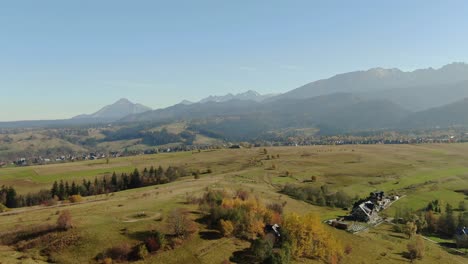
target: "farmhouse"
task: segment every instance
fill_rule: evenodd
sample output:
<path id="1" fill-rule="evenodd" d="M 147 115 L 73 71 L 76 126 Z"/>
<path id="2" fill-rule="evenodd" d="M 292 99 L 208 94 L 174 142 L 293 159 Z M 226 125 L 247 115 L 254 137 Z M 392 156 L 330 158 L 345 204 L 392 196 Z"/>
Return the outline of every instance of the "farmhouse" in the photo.
<path id="1" fill-rule="evenodd" d="M 265 228 L 265 233 L 271 233 L 275 235 L 275 237 L 280 237 L 280 226 L 277 224 L 273 224 L 275 225 L 266 225 Z"/>
<path id="2" fill-rule="evenodd" d="M 358 221 L 364 222 L 368 222 L 372 223 L 376 222 L 379 218 L 378 213 L 376 206 L 373 202 L 369 201 L 366 201 L 354 207 L 351 214 L 354 219 Z"/>
<path id="3" fill-rule="evenodd" d="M 390 205 L 392 200 L 390 198 L 386 197 L 384 191 L 374 191 L 376 192 L 371 192 L 368 198 L 356 204 L 353 209 L 351 215 L 356 221 L 366 222 L 373 223 L 377 222 L 380 218 L 377 213 L 385 209 Z"/>
<path id="4" fill-rule="evenodd" d="M 455 238 L 457 246 L 463 248 L 468 247 L 468 228 L 466 227 L 461 227 L 463 228 L 458 228 L 456 231 Z"/>

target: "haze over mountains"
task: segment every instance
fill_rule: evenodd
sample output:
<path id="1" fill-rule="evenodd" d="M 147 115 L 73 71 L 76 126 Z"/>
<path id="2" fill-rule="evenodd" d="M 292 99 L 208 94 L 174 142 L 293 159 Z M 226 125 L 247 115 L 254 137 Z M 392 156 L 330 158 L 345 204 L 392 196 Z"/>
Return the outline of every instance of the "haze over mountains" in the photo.
<path id="1" fill-rule="evenodd" d="M 273 100 L 283 99 L 287 98 L 292 99 L 301 99 L 340 92 L 353 93 L 357 94 L 364 98 L 375 99 L 387 99 L 399 104 L 406 109 L 416 111 L 451 103 L 461 98 L 468 97 L 468 65 L 464 63 L 453 63 L 438 69 L 429 68 L 427 69 L 421 69 L 410 72 L 405 72 L 398 69 L 391 69 L 375 68 L 365 71 L 361 71 L 339 74 L 328 79 L 313 82 L 273 98 Z"/>
<path id="2" fill-rule="evenodd" d="M 468 65 L 463 63 L 453 63 L 438 69 L 429 68 L 406 72 L 396 69 L 375 68 L 365 71 L 359 71 L 339 74 L 328 79 L 315 81 L 283 94 L 275 95 L 262 95 L 254 91 L 237 94 L 229 94 L 222 96 L 210 96 L 194 103 L 185 100 L 178 104 L 167 108 L 152 110 L 148 107 L 130 102 L 123 99 L 90 115 L 81 115 L 62 122 L 109 122 L 116 121 L 120 123 L 145 122 L 189 122 L 195 127 L 239 139 L 281 129 L 311 127 L 336 133 L 374 129 L 431 128 L 442 126 L 468 126 L 468 120 L 464 117 L 468 110 L 468 102 L 463 99 L 468 97 Z M 9 126 L 5 123 L 0 123 L 0 127 Z"/>

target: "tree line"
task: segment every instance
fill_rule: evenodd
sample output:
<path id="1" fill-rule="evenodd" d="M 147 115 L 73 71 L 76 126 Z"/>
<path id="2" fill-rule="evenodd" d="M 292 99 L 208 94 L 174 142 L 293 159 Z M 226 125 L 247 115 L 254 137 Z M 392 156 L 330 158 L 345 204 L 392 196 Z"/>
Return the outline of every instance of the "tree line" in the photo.
<path id="1" fill-rule="evenodd" d="M 2 186 L 0 189 L 0 203 L 9 208 L 14 208 L 44 204 L 47 205 L 60 200 L 66 200 L 75 195 L 88 196 L 97 195 L 154 185 L 163 184 L 177 180 L 179 177 L 188 176 L 187 171 L 182 167 L 178 167 L 170 166 L 166 169 L 161 167 L 155 168 L 151 165 L 150 169 L 145 168 L 141 171 L 135 168 L 133 172 L 129 173 L 122 173 L 118 176 L 115 172 L 110 176 L 104 176 L 100 178 L 96 177 L 94 181 L 83 179 L 81 183 L 66 181 L 62 180 L 54 182 L 50 190 L 42 190 L 35 193 L 31 193 L 24 195 L 18 195 L 13 186 Z"/>
<path id="2" fill-rule="evenodd" d="M 425 234 L 436 234 L 442 237 L 451 238 L 454 236 L 457 228 L 468 226 L 468 212 L 464 201 L 460 201 L 458 208 L 454 208 L 451 204 L 443 202 L 439 200 L 433 200 L 424 208 L 415 212 L 409 209 L 396 208 L 395 219 L 400 223 L 404 225 L 400 226 L 396 225 L 397 230 L 406 233 L 411 239 L 416 233 Z"/>
<path id="3" fill-rule="evenodd" d="M 297 199 L 305 201 L 315 205 L 321 206 L 325 206 L 342 208 L 346 208 L 351 206 L 355 201 L 359 200 L 359 197 L 350 197 L 349 195 L 342 191 L 333 192 L 328 189 L 327 185 L 322 185 L 321 187 L 309 186 L 286 184 L 281 191 L 281 192 Z"/>

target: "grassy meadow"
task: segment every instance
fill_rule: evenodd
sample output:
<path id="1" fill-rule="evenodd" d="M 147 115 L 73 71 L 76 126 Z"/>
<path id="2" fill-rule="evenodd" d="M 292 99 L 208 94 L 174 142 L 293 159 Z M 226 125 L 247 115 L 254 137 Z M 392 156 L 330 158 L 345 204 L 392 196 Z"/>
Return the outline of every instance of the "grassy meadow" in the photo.
<path id="1" fill-rule="evenodd" d="M 151 229 L 165 230 L 165 217 L 172 209 L 180 207 L 189 209 L 194 220 L 201 217 L 197 206 L 185 203 L 188 195 L 200 196 L 206 188 L 243 189 L 253 193 L 266 203 L 276 202 L 285 203 L 285 212 L 307 213 L 316 212 L 323 220 L 347 213 L 341 209 L 321 207 L 293 199 L 278 192 L 283 184 L 291 183 L 321 186 L 327 184 L 330 189 L 343 191 L 350 195 L 364 197 L 373 190 L 394 191 L 406 195 L 385 213 L 392 215 L 397 206 L 419 210 L 432 200 L 438 199 L 456 206 L 466 197 L 455 190 L 468 189 L 468 144 L 436 144 L 432 145 L 361 145 L 294 147 L 277 147 L 267 148 L 267 154 L 263 154 L 263 148 L 214 150 L 210 151 L 170 153 L 110 159 L 109 163 L 103 160 L 0 169 L 0 185 L 13 185 L 20 194 L 50 188 L 53 182 L 61 179 L 80 182 L 85 179 L 132 171 L 135 167 L 141 169 L 152 166 L 183 166 L 190 170 L 213 171 L 209 174 L 202 174 L 200 178 L 186 177 L 172 183 L 129 190 L 115 193 L 84 198 L 83 202 L 76 204 L 64 204 L 48 207 L 19 208 L 0 214 L 0 233 L 47 223 L 54 224 L 61 210 L 70 210 L 76 227 L 72 230 L 79 239 L 72 245 L 50 254 L 49 259 L 40 254 L 43 244 L 21 252 L 6 246 L 0 246 L 0 263 L 45 263 L 49 261 L 60 263 L 92 263 L 97 255 L 112 246 L 126 242 L 136 245 Z M 329 228 L 341 241 L 344 246 L 351 245 L 353 250 L 343 259 L 343 263 L 408 263 L 403 256 L 408 240 L 402 234 L 394 233 L 390 225 L 383 224 L 376 228 L 356 235 Z M 250 246 L 249 242 L 233 238 L 222 238 L 213 235 L 214 231 L 200 223 L 198 234 L 175 250 L 161 252 L 138 263 L 220 263 L 237 255 Z M 435 244 L 426 242 L 426 255 L 420 263 L 468 263 L 468 258 L 451 253 Z M 297 263 L 317 263 L 317 260 L 301 259 Z M 306 182 L 313 176 L 318 177 L 316 182 Z M 142 211 L 146 216 L 142 218 L 134 217 Z"/>

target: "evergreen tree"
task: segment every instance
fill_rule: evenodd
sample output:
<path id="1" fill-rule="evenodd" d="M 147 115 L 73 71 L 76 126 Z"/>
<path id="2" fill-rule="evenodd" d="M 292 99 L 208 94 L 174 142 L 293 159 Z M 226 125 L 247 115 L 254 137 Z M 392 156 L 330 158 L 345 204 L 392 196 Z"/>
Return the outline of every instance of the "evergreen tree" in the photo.
<path id="1" fill-rule="evenodd" d="M 74 181 L 73 180 L 71 187 L 71 195 L 77 195 L 78 193 L 78 189 Z"/>
<path id="2" fill-rule="evenodd" d="M 70 188 L 68 181 L 66 181 L 65 184 L 65 198 L 68 198 L 69 197 L 71 193 Z"/>
<path id="3" fill-rule="evenodd" d="M 58 196 L 60 200 L 63 200 L 65 196 L 65 186 L 63 180 L 60 180 Z"/>
<path id="4" fill-rule="evenodd" d="M 155 173 L 156 178 L 156 182 L 157 184 L 161 183 L 161 180 L 164 175 L 164 170 L 160 165 L 156 171 L 156 175 Z"/>
<path id="5" fill-rule="evenodd" d="M 59 196 L 59 187 L 57 181 L 55 181 L 52 187 L 51 191 L 51 195 L 52 197 L 57 196 Z"/>
<path id="6" fill-rule="evenodd" d="M 17 207 L 17 203 L 16 196 L 17 195 L 16 191 L 13 187 L 9 187 L 6 194 L 6 201 L 5 205 L 9 208 L 15 208 Z"/>
<path id="7" fill-rule="evenodd" d="M 130 175 L 130 179 L 129 188 L 136 188 L 141 187 L 141 180 L 139 171 L 136 168 L 133 173 Z"/>
<path id="8" fill-rule="evenodd" d="M 115 172 L 116 171 L 114 171 L 111 178 L 111 184 L 114 189 L 117 189 L 118 184 L 117 180 L 117 176 Z"/>

